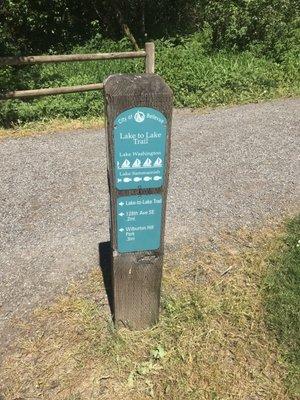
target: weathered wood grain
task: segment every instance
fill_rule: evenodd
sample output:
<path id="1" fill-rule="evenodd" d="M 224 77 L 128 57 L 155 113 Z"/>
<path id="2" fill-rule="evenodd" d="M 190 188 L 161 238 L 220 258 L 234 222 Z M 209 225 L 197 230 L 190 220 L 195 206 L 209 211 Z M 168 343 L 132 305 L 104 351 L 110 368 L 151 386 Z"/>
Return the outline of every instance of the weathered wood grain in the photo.
<path id="1" fill-rule="evenodd" d="M 146 57 L 146 52 L 143 50 L 139 51 L 129 52 L 103 53 L 79 54 L 57 55 L 26 56 L 4 57 L 0 57 L 0 66 L 15 65 L 23 65 L 34 64 L 49 63 L 72 62 L 103 60 L 119 59 L 134 58 L 139 58 Z"/>
<path id="2" fill-rule="evenodd" d="M 155 69 L 155 46 L 154 42 L 148 42 L 145 44 L 146 56 L 146 73 L 153 73 L 154 75 Z"/>
<path id="3" fill-rule="evenodd" d="M 106 107 L 106 130 L 107 150 L 108 180 L 110 193 L 111 219 L 110 227 L 112 252 L 112 272 L 114 307 L 114 318 L 116 326 L 125 326 L 131 329 L 143 329 L 155 324 L 158 320 L 159 314 L 160 294 L 162 271 L 165 223 L 165 215 L 168 181 L 171 138 L 172 92 L 161 77 L 153 74 L 144 74 L 142 75 L 112 75 L 104 83 L 104 91 Z M 164 114 L 167 120 L 166 164 L 163 188 L 130 190 L 117 190 L 114 171 L 114 142 L 113 138 L 114 120 L 119 114 L 128 109 L 138 107 L 150 107 L 158 110 Z M 160 193 L 163 199 L 161 233 L 161 241 L 159 250 L 128 253 L 118 253 L 117 248 L 116 206 L 118 197 L 123 196 L 142 194 L 153 194 Z"/>
<path id="4" fill-rule="evenodd" d="M 103 83 L 98 83 L 94 84 L 82 85 L 74 86 L 51 88 L 47 88 L 30 90 L 14 91 L 5 93 L 0 95 L 0 100 L 14 99 L 19 98 L 25 98 L 34 97 L 45 96 L 70 93 L 83 92 L 95 90 L 103 90 Z"/>

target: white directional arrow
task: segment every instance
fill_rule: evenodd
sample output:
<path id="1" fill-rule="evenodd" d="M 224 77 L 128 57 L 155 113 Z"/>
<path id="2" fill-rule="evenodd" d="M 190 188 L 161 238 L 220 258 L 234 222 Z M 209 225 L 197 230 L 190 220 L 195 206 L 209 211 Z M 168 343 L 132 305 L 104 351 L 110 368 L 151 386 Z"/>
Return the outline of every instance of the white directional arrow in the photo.
<path id="1" fill-rule="evenodd" d="M 122 180 L 126 183 L 133 181 L 132 180 L 131 178 L 127 178 L 127 177 Z"/>
<path id="2" fill-rule="evenodd" d="M 136 177 L 132 179 L 134 180 L 132 181 L 137 182 L 142 181 L 142 178 L 140 177 Z"/>
<path id="3" fill-rule="evenodd" d="M 159 176 L 154 176 L 153 179 L 155 181 L 161 180 L 163 178 Z"/>
<path id="4" fill-rule="evenodd" d="M 144 181 L 148 181 L 152 180 L 152 177 L 146 176 L 142 179 L 144 179 Z"/>
<path id="5" fill-rule="evenodd" d="M 119 231 L 122 232 L 125 230 L 122 228 L 120 228 Z"/>
<path id="6" fill-rule="evenodd" d="M 126 215 L 122 212 L 118 214 L 118 215 L 122 217 L 122 216 Z"/>
<path id="7" fill-rule="evenodd" d="M 118 178 L 117 182 L 118 180 L 118 183 L 122 181 L 122 179 Z"/>
<path id="8" fill-rule="evenodd" d="M 123 202 L 120 202 L 119 205 L 122 206 L 126 203 Z"/>

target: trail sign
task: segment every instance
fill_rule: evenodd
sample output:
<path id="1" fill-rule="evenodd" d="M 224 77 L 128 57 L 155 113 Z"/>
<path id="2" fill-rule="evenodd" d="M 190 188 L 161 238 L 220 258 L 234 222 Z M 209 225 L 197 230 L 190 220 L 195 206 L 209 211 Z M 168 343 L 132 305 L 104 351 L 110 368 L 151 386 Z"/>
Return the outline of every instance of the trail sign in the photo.
<path id="1" fill-rule="evenodd" d="M 115 171 L 115 177 L 117 189 L 124 190 L 146 188 L 157 188 L 163 185 L 165 161 L 165 154 L 167 130 L 167 121 L 165 116 L 159 111 L 155 109 L 147 107 L 134 107 L 118 115 L 115 120 L 114 129 Z"/>
<path id="2" fill-rule="evenodd" d="M 172 109 L 172 93 L 161 77 L 153 74 L 133 75 L 119 75 L 111 75 L 104 83 L 104 90 L 106 110 L 106 125 L 108 180 L 110 196 L 110 225 L 111 241 L 114 321 L 117 326 L 124 326 L 134 329 L 146 328 L 157 322 L 159 314 L 165 220 L 166 201 L 169 167 L 171 121 Z"/>
<path id="3" fill-rule="evenodd" d="M 162 203 L 162 196 L 159 194 L 154 194 L 150 195 L 141 195 L 118 197 L 117 202 L 117 248 L 120 253 L 128 252 L 152 250 L 156 250 L 160 248 L 161 225 Z"/>

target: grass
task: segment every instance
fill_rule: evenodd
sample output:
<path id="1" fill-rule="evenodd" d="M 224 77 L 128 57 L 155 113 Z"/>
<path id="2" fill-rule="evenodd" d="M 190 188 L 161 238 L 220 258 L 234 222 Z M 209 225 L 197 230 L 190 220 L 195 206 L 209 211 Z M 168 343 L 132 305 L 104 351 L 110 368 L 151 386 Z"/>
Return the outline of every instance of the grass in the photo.
<path id="1" fill-rule="evenodd" d="M 281 249 L 271 258 L 271 270 L 265 280 L 266 304 L 268 326 L 272 330 L 282 349 L 283 360 L 290 365 L 288 380 L 290 389 L 300 396 L 300 216 L 291 220 L 287 226 L 287 231 L 282 243 Z"/>
<path id="2" fill-rule="evenodd" d="M 282 305 L 281 298 L 273 295 L 272 284 L 276 285 L 278 295 L 285 296 L 286 285 L 281 286 L 277 275 L 283 262 L 286 278 L 291 274 L 284 255 L 295 251 L 297 231 L 290 243 L 281 225 L 254 232 L 243 230 L 231 234 L 227 233 L 214 240 L 213 246 L 206 243 L 196 243 L 190 246 L 184 246 L 166 257 L 163 285 L 161 320 L 157 326 L 141 332 L 133 332 L 126 330 L 115 331 L 111 322 L 105 295 L 101 289 L 103 284 L 99 270 L 95 269 L 88 279 L 70 287 L 68 293 L 49 306 L 36 310 L 30 320 L 18 323 L 19 339 L 7 353 L 0 372 L 0 392 L 6 400 L 21 398 L 37 398 L 62 400 L 101 399 L 122 399 L 126 400 L 157 399 L 221 400 L 238 399 L 282 400 L 298 398 L 295 389 L 296 376 L 290 374 L 290 357 L 285 357 L 287 345 L 293 350 L 299 340 L 295 310 L 300 310 L 297 291 L 278 309 L 274 299 Z M 286 325 L 292 328 L 285 329 L 283 337 L 277 334 Z"/>
<path id="3" fill-rule="evenodd" d="M 48 120 L 44 120 L 33 122 L 29 122 L 22 125 L 16 125 L 13 127 L 5 129 L 6 128 L 0 128 L 0 139 L 11 137 L 19 137 L 32 136 L 42 134 L 56 133 L 70 130 L 74 131 L 85 129 L 99 129 L 104 127 L 104 117 L 89 117 L 75 120 L 71 119 L 63 118 L 57 118 Z"/>
<path id="4" fill-rule="evenodd" d="M 280 63 L 273 60 L 249 51 L 237 53 L 225 51 L 215 52 L 211 51 L 201 35 L 193 35 L 181 39 L 179 44 L 171 40 L 156 40 L 156 72 L 162 76 L 174 91 L 174 106 L 179 107 L 191 107 L 195 108 L 210 107 L 254 102 L 281 97 L 299 96 L 300 92 L 299 69 L 299 58 L 293 52 L 284 54 Z M 143 59 L 135 60 L 115 60 L 109 61 L 49 64 L 14 69 L 11 67 L 3 70 L 0 76 L 0 86 L 4 91 L 16 89 L 30 89 L 42 87 L 68 86 L 98 82 L 102 82 L 108 75 L 115 73 L 140 73 L 144 71 Z M 29 122 L 64 118 L 69 119 L 95 118 L 103 116 L 103 97 L 100 91 L 53 96 L 22 101 L 18 100 L 3 102 L 0 106 L 0 125 L 6 128 L 16 125 L 22 125 Z M 124 40 L 118 43 L 107 40 L 94 39 L 85 46 L 73 48 L 74 53 L 116 51 L 130 50 L 129 44 Z"/>

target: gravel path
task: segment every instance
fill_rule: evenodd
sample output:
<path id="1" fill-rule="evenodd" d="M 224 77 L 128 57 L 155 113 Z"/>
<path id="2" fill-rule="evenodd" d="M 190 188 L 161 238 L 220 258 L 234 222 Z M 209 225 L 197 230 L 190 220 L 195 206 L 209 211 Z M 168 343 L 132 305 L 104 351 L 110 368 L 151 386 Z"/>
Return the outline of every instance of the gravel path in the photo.
<path id="1" fill-rule="evenodd" d="M 98 264 L 98 243 L 109 239 L 108 228 L 108 204 L 104 134 L 102 130 L 18 138 L 8 138 L 0 141 L 0 233 L 0 337 L 8 336 L 8 323 L 12 316 L 22 314 L 64 289 L 73 278 L 77 279 Z M 299 151 L 299 113 L 300 99 L 293 99 L 219 109 L 204 114 L 182 110 L 175 112 L 173 127 L 172 164 L 168 204 L 166 240 L 168 244 L 181 243 L 194 237 L 214 234 L 220 229 L 260 223 L 266 219 L 283 214 L 296 208 L 299 204 L 299 167 L 296 162 Z"/>

